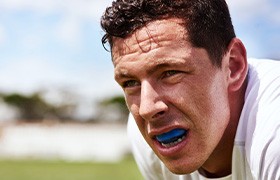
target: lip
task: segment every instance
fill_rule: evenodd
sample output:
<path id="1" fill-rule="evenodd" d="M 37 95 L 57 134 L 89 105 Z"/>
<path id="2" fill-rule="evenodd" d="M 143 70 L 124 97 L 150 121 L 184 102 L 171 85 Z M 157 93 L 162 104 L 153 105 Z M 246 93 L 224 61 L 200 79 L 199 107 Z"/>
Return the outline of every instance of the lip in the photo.
<path id="1" fill-rule="evenodd" d="M 151 132 L 148 132 L 148 136 L 152 138 L 153 139 L 155 139 L 157 135 L 159 135 L 165 133 L 166 133 L 175 129 L 184 129 L 188 131 L 188 128 L 180 126 L 170 126 L 170 127 L 154 128 L 149 131 Z"/>
<path id="2" fill-rule="evenodd" d="M 189 138 L 190 130 L 185 128 L 179 127 L 172 127 L 174 128 L 169 128 L 162 131 L 151 133 L 152 135 L 153 144 L 154 146 L 157 150 L 162 156 L 170 156 L 170 157 L 178 155 L 178 151 L 179 152 L 188 144 Z M 174 129 L 178 129 L 176 128 L 185 129 L 187 132 L 184 139 L 180 142 L 174 146 L 170 147 L 165 147 L 158 141 L 157 141 L 155 137 L 160 134 L 165 133 Z"/>

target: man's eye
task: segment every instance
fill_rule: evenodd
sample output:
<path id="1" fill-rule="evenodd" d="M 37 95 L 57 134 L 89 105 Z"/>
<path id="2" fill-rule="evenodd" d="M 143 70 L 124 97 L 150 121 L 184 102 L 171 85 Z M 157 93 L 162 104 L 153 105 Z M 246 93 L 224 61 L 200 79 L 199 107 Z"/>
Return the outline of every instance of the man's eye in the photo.
<path id="1" fill-rule="evenodd" d="M 125 81 L 122 86 L 124 88 L 134 87 L 139 85 L 139 83 L 137 81 L 133 80 L 128 80 L 130 81 Z"/>
<path id="2" fill-rule="evenodd" d="M 169 77 L 179 73 L 179 71 L 173 70 L 168 70 L 170 71 L 166 71 L 163 76 L 164 77 Z"/>

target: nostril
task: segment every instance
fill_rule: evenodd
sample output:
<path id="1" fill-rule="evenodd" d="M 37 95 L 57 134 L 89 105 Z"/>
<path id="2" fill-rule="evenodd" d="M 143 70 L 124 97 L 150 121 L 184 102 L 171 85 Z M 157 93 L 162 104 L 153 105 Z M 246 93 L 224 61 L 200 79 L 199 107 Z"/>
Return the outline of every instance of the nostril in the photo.
<path id="1" fill-rule="evenodd" d="M 162 111 L 157 114 L 161 115 L 165 113 L 166 112 Z"/>
<path id="2" fill-rule="evenodd" d="M 161 111 L 159 112 L 152 117 L 155 118 L 156 118 L 164 114 L 165 112 L 166 111 Z"/>

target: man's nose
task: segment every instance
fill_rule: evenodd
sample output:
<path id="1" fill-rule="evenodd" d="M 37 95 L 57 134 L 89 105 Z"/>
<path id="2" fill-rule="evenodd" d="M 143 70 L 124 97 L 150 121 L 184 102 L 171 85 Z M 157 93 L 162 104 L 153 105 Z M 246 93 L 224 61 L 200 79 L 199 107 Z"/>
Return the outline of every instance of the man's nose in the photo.
<path id="1" fill-rule="evenodd" d="M 162 98 L 162 93 L 160 89 L 156 89 L 147 81 L 145 81 L 141 83 L 141 95 L 139 111 L 140 116 L 146 120 L 153 120 L 158 118 L 164 114 L 167 110 L 168 108 Z"/>

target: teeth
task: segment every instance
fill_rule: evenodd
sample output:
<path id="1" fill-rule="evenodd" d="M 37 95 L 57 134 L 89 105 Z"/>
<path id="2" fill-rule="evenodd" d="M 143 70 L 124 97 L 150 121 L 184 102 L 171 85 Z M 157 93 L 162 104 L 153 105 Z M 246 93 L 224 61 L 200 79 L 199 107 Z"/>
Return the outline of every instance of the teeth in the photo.
<path id="1" fill-rule="evenodd" d="M 168 148 L 176 145 L 182 141 L 185 137 L 186 136 L 182 136 L 182 137 L 177 139 L 176 141 L 165 144 L 166 143 L 161 143 L 162 146 Z"/>

